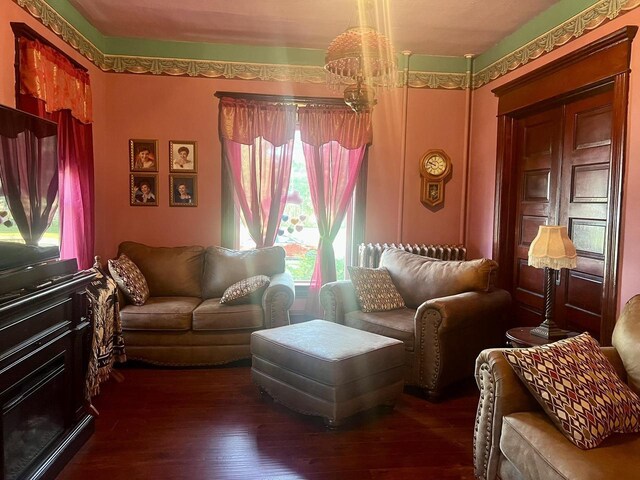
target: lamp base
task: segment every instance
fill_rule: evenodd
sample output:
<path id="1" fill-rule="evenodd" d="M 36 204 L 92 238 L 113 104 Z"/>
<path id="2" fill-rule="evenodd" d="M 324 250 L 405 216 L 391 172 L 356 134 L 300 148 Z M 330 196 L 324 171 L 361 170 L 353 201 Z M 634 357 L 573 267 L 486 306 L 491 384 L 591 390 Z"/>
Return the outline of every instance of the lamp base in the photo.
<path id="1" fill-rule="evenodd" d="M 543 338 L 550 341 L 554 341 L 562 339 L 567 338 L 567 330 L 561 329 L 555 325 L 550 326 L 545 322 L 537 327 L 531 329 L 530 334 L 536 336 Z"/>

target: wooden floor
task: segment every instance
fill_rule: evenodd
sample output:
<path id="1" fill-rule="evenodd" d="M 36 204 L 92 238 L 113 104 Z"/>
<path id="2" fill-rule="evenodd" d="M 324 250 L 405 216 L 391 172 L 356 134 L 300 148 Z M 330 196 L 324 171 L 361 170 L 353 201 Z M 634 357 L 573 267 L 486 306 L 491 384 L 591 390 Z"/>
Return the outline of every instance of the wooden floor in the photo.
<path id="1" fill-rule="evenodd" d="M 478 393 L 472 382 L 457 387 L 441 403 L 430 403 L 414 392 L 404 392 L 393 411 L 372 411 L 356 416 L 338 430 L 326 430 L 321 419 L 295 413 L 268 399 L 261 399 L 255 386 L 251 383 L 249 366 L 245 364 L 213 369 L 176 370 L 133 368 L 122 369 L 125 379 L 121 384 L 111 380 L 102 385 L 102 393 L 93 401 L 100 414 L 96 419 L 96 432 L 58 476 L 59 480 L 180 479 L 198 480 L 269 479 L 437 479 L 472 479 L 472 440 Z"/>

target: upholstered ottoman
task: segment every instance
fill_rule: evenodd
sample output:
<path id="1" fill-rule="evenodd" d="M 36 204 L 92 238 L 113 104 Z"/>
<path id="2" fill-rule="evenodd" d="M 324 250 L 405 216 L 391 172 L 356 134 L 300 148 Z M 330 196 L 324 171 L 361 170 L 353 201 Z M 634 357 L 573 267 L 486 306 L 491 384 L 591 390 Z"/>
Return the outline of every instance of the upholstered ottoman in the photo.
<path id="1" fill-rule="evenodd" d="M 382 405 L 392 407 L 403 388 L 404 356 L 404 347 L 401 341 L 322 320 L 313 321 L 253 332 L 251 336 L 252 368 L 252 379 L 260 388 L 275 400 L 292 409 L 302 413 L 324 417 L 326 425 L 337 426 L 344 419 L 358 412 Z"/>

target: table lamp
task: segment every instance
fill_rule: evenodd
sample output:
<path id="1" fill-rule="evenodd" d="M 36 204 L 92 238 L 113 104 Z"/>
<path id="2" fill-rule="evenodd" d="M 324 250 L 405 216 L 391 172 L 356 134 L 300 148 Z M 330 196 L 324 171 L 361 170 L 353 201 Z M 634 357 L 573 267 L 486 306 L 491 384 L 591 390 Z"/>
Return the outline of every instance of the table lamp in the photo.
<path id="1" fill-rule="evenodd" d="M 566 337 L 566 331 L 559 328 L 553 320 L 553 315 L 555 300 L 556 272 L 564 268 L 572 269 L 576 267 L 577 259 L 576 249 L 568 235 L 566 226 L 552 226 L 542 225 L 530 246 L 528 254 L 528 265 L 537 268 L 545 268 L 545 285 L 544 290 L 545 310 L 543 323 L 531 330 L 531 334 L 553 341 Z"/>

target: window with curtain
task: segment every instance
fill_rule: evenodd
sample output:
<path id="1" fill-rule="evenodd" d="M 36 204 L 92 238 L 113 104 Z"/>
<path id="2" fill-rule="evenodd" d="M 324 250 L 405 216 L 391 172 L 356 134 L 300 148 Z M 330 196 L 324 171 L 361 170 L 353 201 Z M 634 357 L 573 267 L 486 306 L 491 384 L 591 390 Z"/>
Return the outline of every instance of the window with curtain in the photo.
<path id="1" fill-rule="evenodd" d="M 291 153 L 289 182 L 273 245 L 281 245 L 285 249 L 287 267 L 296 281 L 298 294 L 305 292 L 311 282 L 318 255 L 321 233 L 314 207 L 312 181 L 310 182 L 307 158 L 313 155 L 303 140 L 304 135 L 301 131 L 299 119 L 299 111 L 307 102 L 317 107 L 336 107 L 341 105 L 334 99 L 308 99 L 236 94 L 240 98 L 262 99 L 266 97 L 268 101 L 287 101 L 296 103 L 296 112 Z M 349 264 L 364 236 L 364 213 L 366 198 L 366 145 L 353 194 L 349 196 L 349 200 L 344 218 L 335 229 L 333 243 L 335 256 L 336 278 L 341 279 L 345 278 L 345 266 Z M 234 203 L 234 194 L 232 172 L 227 171 L 226 163 L 223 158 L 222 167 L 222 178 L 228 180 L 222 182 L 223 220 L 223 245 L 229 248 L 249 249 L 256 248 L 257 244 L 251 233 L 251 229 Z M 248 161 L 249 150 L 244 153 L 244 161 Z M 317 138 L 321 135 L 307 135 L 306 137 Z M 226 94 L 219 93 L 220 98 Z"/>
<path id="2" fill-rule="evenodd" d="M 94 180 L 92 118 L 92 101 L 89 75 L 86 69 L 24 24 L 11 23 L 16 40 L 16 105 L 20 109 L 57 123 L 58 145 L 59 218 L 55 219 L 60 235 L 60 255 L 62 259 L 76 258 L 80 269 L 90 268 L 93 263 L 95 229 L 94 222 Z"/>

